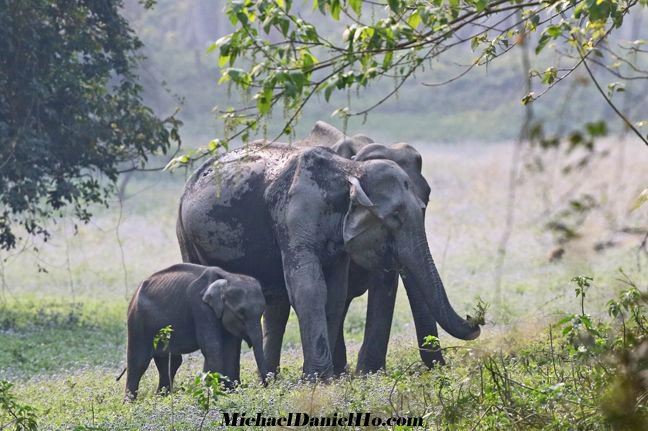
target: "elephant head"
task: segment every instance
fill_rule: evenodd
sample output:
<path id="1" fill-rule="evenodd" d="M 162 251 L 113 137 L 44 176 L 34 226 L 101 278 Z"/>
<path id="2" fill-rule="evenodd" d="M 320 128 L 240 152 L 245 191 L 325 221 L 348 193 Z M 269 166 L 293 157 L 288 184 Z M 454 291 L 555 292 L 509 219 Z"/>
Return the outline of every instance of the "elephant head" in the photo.
<path id="1" fill-rule="evenodd" d="M 411 145 L 404 143 L 386 145 L 375 143 L 373 139 L 363 134 L 357 134 L 351 137 L 344 135 L 344 133 L 328 123 L 318 120 L 309 135 L 302 141 L 302 145 L 312 146 L 317 145 L 329 147 L 337 154 L 342 157 L 358 161 L 379 160 L 391 160 L 400 166 L 409 176 L 417 197 L 427 206 L 429 199 L 430 187 L 422 174 L 422 158 L 420 153 Z"/>
<path id="2" fill-rule="evenodd" d="M 422 174 L 422 159 L 421 155 L 415 148 L 408 144 L 404 143 L 385 145 L 373 143 L 369 143 L 361 148 L 352 158 L 357 161 L 380 160 L 390 160 L 399 165 L 411 180 L 411 185 L 415 194 L 426 207 L 429 201 L 430 187 Z"/>
<path id="3" fill-rule="evenodd" d="M 232 334 L 246 341 L 253 350 L 255 358 L 261 378 L 265 381 L 267 373 L 263 350 L 263 335 L 261 325 L 261 317 L 265 309 L 265 299 L 260 284 L 254 278 L 240 275 L 230 280 L 224 278 L 216 280 L 208 286 L 203 295 L 202 300 L 210 306 L 216 315 L 222 322 L 225 329 Z"/>
<path id="4" fill-rule="evenodd" d="M 437 321 L 449 334 L 461 339 L 473 339 L 479 336 L 480 328 L 459 317 L 450 304 L 442 282 L 430 253 L 424 226 L 424 213 L 425 203 L 421 198 L 413 181 L 407 173 L 393 161 L 383 159 L 359 162 L 361 175 L 348 177 L 350 188 L 349 206 L 343 222 L 343 237 L 346 249 L 354 261 L 367 269 L 375 269 L 384 268 L 386 264 L 395 265 L 400 272 L 407 290 L 417 293 L 426 303 Z M 383 262 L 387 258 L 391 262 Z"/>

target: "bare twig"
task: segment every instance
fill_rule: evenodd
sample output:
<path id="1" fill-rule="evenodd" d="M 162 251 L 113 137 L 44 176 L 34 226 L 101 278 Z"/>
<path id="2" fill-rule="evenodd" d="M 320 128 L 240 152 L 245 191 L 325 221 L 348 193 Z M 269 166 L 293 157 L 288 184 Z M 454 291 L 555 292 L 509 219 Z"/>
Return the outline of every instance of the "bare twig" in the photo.
<path id="1" fill-rule="evenodd" d="M 596 79 L 593 74 L 587 63 L 585 57 L 579 49 L 580 55 L 584 66 L 593 83 L 594 83 L 598 91 L 611 108 L 613 109 L 616 114 L 620 117 L 630 130 L 632 130 L 641 140 L 645 145 L 648 145 L 648 141 L 627 117 L 619 110 L 605 93 Z"/>

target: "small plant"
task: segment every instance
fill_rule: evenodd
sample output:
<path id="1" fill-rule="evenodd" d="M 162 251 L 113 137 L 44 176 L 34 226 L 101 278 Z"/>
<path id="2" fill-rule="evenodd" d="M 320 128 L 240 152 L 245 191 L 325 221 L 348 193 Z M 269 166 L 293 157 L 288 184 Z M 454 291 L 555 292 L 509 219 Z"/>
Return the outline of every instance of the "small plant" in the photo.
<path id="1" fill-rule="evenodd" d="M 473 309 L 473 316 L 468 316 L 468 321 L 471 325 L 475 326 L 480 325 L 485 325 L 486 313 L 491 304 L 489 304 L 478 297 L 477 302 Z"/>
<path id="2" fill-rule="evenodd" d="M 194 382 L 187 387 L 189 393 L 199 405 L 204 414 L 200 423 L 199 430 L 202 430 L 203 425 L 210 408 L 212 401 L 215 401 L 219 397 L 227 395 L 222 386 L 222 382 L 223 377 L 217 372 L 207 372 L 199 374 L 195 377 Z"/>
<path id="3" fill-rule="evenodd" d="M 582 315 L 585 315 L 584 304 L 585 299 L 587 290 L 591 287 L 591 283 L 594 279 L 592 277 L 584 276 L 577 276 L 570 280 L 578 285 L 575 289 L 576 296 L 581 298 L 581 311 Z"/>
<path id="4" fill-rule="evenodd" d="M 163 350 L 168 350 L 171 337 L 173 330 L 172 326 L 168 325 L 160 329 L 158 333 L 153 340 L 153 345 L 156 350 L 161 342 Z M 168 362 L 167 366 L 169 383 L 169 391 L 171 406 L 171 431 L 175 430 L 174 404 L 172 395 L 172 389 L 173 385 L 171 371 L 171 355 L 169 352 L 168 357 Z"/>
<path id="5" fill-rule="evenodd" d="M 153 346 L 157 349 L 159 343 L 162 343 L 163 350 L 167 350 L 169 345 L 171 336 L 173 329 L 171 325 L 161 328 L 158 333 L 153 340 Z"/>
<path id="6" fill-rule="evenodd" d="M 423 342 L 422 347 L 430 347 L 428 348 L 434 351 L 439 350 L 440 346 L 439 338 L 436 336 L 431 335 L 427 335 L 424 339 Z"/>
<path id="7" fill-rule="evenodd" d="M 562 334 L 566 337 L 570 344 L 569 350 L 571 354 L 579 356 L 590 356 L 596 353 L 600 353 L 605 347 L 607 343 L 607 332 L 605 327 L 602 323 L 596 324 L 592 321 L 591 316 L 585 313 L 585 298 L 594 278 L 586 276 L 575 276 L 571 281 L 576 283 L 575 292 L 581 303 L 581 314 L 570 314 L 558 321 L 557 325 L 562 327 Z"/>
<path id="8" fill-rule="evenodd" d="M 33 431 L 37 430 L 37 418 L 36 413 L 32 407 L 28 405 L 19 403 L 11 392 L 13 384 L 0 379 L 0 428 L 7 431 L 11 425 L 15 431 Z M 5 423 L 5 417 L 9 419 L 9 422 Z"/>

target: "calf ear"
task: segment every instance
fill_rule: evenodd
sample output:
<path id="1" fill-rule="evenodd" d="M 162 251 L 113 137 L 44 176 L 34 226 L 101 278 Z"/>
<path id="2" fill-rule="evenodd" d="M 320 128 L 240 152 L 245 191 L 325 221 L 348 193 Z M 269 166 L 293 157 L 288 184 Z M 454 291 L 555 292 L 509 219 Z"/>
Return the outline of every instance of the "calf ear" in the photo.
<path id="1" fill-rule="evenodd" d="M 223 298 L 225 286 L 227 287 L 228 281 L 224 279 L 219 279 L 209 285 L 205 291 L 202 297 L 202 301 L 209 305 L 213 310 L 218 318 L 222 318 L 223 313 L 224 309 L 224 302 Z"/>

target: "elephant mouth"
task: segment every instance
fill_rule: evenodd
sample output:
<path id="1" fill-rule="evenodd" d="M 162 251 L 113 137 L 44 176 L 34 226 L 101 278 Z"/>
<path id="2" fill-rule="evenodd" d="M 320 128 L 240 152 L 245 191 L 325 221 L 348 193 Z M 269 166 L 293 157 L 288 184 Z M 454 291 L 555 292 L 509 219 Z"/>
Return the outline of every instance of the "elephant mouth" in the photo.
<path id="1" fill-rule="evenodd" d="M 395 266 L 395 261 L 393 257 L 393 253 L 390 253 L 391 248 L 390 246 L 393 242 L 385 228 L 381 226 L 381 231 L 377 234 L 369 229 L 363 234 L 357 236 L 347 241 L 345 245 L 345 250 L 350 256 L 353 261 L 360 266 L 369 270 L 377 268 L 393 269 Z"/>

